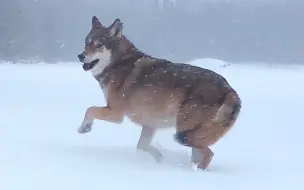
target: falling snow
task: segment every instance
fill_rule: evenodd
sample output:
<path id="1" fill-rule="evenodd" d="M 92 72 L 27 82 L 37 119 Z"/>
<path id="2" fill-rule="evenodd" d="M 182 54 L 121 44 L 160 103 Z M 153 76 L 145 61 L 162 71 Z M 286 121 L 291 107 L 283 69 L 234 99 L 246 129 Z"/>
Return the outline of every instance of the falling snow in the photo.
<path id="1" fill-rule="evenodd" d="M 303 140 L 302 111 L 304 104 L 302 100 L 302 86 L 304 79 L 304 67 L 279 66 L 271 67 L 263 65 L 241 64 L 234 64 L 229 67 L 220 67 L 224 62 L 217 60 L 193 60 L 193 64 L 215 70 L 225 76 L 238 91 L 244 104 L 240 117 L 233 130 L 223 139 L 211 149 L 216 153 L 209 171 L 200 171 L 194 172 L 189 162 L 190 156 L 190 149 L 175 143 L 172 137 L 174 133 L 173 129 L 159 131 L 153 143 L 157 146 L 164 156 L 164 161 L 160 164 L 156 162 L 147 155 L 136 151 L 136 145 L 141 129 L 127 120 L 121 124 L 114 124 L 102 121 L 95 121 L 92 132 L 86 135 L 78 134 L 77 129 L 81 123 L 86 108 L 93 105 L 105 105 L 102 92 L 90 74 L 83 72 L 80 64 L 73 63 L 47 64 L 0 64 L 1 108 L 2 121 L 0 137 L 0 170 L 1 178 L 0 189 L 7 190 L 52 190 L 56 189 L 91 190 L 109 189 L 114 190 L 120 190 L 127 187 L 133 190 L 152 189 L 166 190 L 171 189 L 178 190 L 201 188 L 211 190 L 227 189 L 254 190 L 286 189 L 301 190 L 303 186 L 304 166 Z"/>

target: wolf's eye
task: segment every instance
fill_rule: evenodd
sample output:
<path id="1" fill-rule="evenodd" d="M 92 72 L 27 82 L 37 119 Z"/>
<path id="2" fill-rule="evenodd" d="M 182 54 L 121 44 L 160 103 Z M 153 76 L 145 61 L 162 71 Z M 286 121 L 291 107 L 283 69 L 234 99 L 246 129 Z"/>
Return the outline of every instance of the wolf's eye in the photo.
<path id="1" fill-rule="evenodd" d="M 96 45 L 97 48 L 102 48 L 103 45 L 99 43 L 99 44 Z"/>

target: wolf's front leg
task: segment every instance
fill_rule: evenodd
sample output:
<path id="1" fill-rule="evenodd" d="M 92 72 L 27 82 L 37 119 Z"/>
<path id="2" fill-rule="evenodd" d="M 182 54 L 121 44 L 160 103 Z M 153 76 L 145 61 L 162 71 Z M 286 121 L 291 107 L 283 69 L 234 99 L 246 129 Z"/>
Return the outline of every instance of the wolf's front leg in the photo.
<path id="1" fill-rule="evenodd" d="M 108 107 L 100 107 L 92 106 L 94 107 L 89 107 L 86 111 L 84 118 L 84 119 L 81 125 L 78 129 L 78 132 L 82 134 L 89 132 L 92 130 L 92 126 L 95 119 L 102 120 L 114 123 L 122 123 L 123 119 L 124 116 L 122 111 L 120 110 L 115 110 Z"/>
<path id="2" fill-rule="evenodd" d="M 90 132 L 92 128 L 93 122 L 94 120 L 85 116 L 81 125 L 78 129 L 78 133 L 82 134 Z"/>

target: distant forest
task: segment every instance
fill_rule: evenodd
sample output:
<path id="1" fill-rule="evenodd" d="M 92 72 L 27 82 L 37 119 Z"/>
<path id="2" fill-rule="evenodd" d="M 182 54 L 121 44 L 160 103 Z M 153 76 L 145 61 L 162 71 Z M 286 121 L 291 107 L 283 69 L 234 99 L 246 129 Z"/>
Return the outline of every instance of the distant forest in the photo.
<path id="1" fill-rule="evenodd" d="M 13 61 L 24 60 L 54 62 L 63 61 L 77 61 L 77 55 L 83 48 L 85 35 L 89 32 L 91 25 L 91 19 L 94 14 L 106 25 L 111 24 L 114 19 L 119 18 L 124 22 L 124 34 L 142 50 L 151 55 L 176 61 L 181 61 L 198 58 L 213 58 L 233 62 L 264 62 L 287 63 L 304 63 L 304 0 L 279 1 L 230 1 L 220 0 L 216 1 L 192 0 L 178 0 L 174 1 L 164 0 L 162 4 L 157 0 L 59 0 L 3 0 L 0 6 L 0 60 L 8 60 Z"/>

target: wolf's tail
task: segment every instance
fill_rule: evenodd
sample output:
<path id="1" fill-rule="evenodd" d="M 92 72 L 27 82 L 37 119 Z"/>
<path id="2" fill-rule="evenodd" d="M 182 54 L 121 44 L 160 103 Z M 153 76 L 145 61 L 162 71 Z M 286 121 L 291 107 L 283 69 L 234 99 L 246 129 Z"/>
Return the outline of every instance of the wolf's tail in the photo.
<path id="1" fill-rule="evenodd" d="M 224 100 L 222 105 L 218 110 L 216 114 L 216 119 L 220 122 L 222 123 L 222 127 L 228 127 L 232 125 L 235 122 L 239 115 L 242 105 L 241 99 L 240 98 L 236 91 L 233 90 L 231 91 L 225 95 Z"/>
<path id="2" fill-rule="evenodd" d="M 190 137 L 196 133 L 200 134 L 204 134 L 205 138 L 200 142 L 207 144 L 214 144 L 218 140 L 233 126 L 239 115 L 242 105 L 241 100 L 236 92 L 233 90 L 226 94 L 223 98 L 222 104 L 215 114 L 215 118 L 211 120 L 211 122 L 206 125 L 202 127 L 202 125 L 198 125 L 193 128 L 189 130 L 181 131 L 177 132 L 174 136 L 174 139 L 179 143 L 185 146 L 193 146 L 193 143 L 189 143 L 189 134 Z"/>

